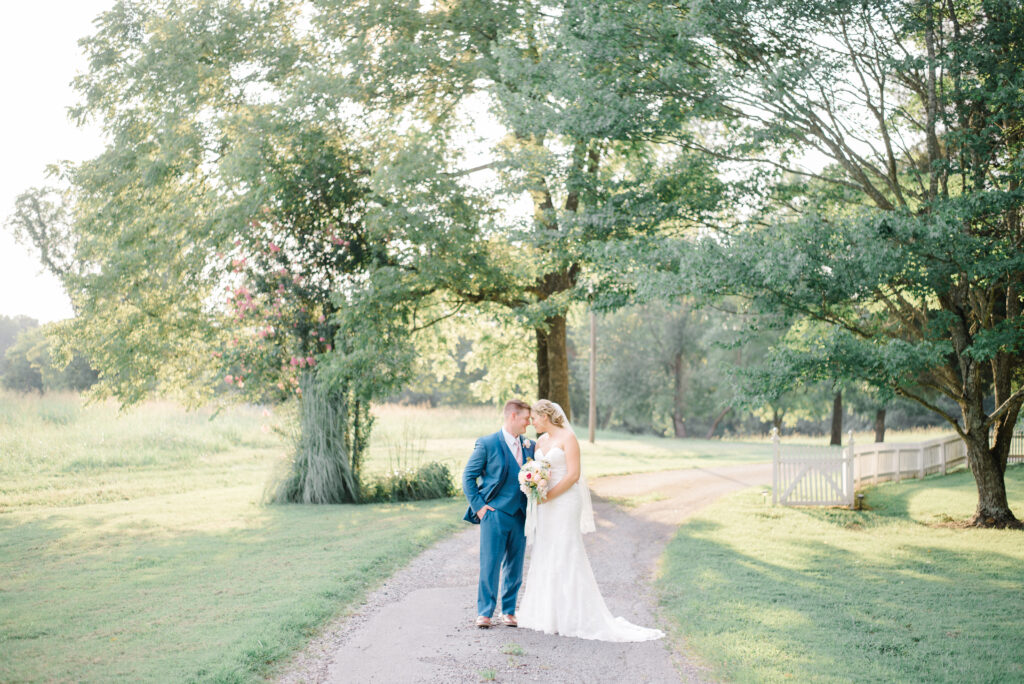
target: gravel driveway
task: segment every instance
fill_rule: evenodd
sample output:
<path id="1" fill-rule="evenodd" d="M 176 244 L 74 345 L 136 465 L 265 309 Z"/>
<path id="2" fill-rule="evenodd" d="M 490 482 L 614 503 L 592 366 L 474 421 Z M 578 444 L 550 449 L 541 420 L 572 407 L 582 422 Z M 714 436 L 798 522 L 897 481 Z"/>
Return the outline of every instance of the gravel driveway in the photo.
<path id="1" fill-rule="evenodd" d="M 703 682 L 702 669 L 679 654 L 685 645 L 667 640 L 621 644 L 545 635 L 538 632 L 501 627 L 484 630 L 474 627 L 478 558 L 478 528 L 467 525 L 467 529 L 431 547 L 372 593 L 355 613 L 330 625 L 287 665 L 279 682 L 520 682 Z M 665 629 L 650 587 L 658 559 L 680 522 L 721 496 L 736 489 L 770 483 L 771 464 L 685 470 L 601 478 L 591 482 L 598 531 L 584 537 L 593 568 L 611 612 L 638 624 Z"/>

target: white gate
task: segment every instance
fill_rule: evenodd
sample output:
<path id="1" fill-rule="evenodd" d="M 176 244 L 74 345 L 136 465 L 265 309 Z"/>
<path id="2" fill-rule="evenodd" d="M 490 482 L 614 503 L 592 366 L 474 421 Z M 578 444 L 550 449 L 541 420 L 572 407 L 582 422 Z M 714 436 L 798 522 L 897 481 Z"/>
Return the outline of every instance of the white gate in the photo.
<path id="1" fill-rule="evenodd" d="M 773 472 L 773 503 L 787 505 L 854 506 L 853 440 L 851 431 L 848 445 L 844 447 L 825 447 L 818 451 L 802 452 L 797 455 L 783 455 L 777 430 L 773 429 L 772 440 L 774 445 Z"/>

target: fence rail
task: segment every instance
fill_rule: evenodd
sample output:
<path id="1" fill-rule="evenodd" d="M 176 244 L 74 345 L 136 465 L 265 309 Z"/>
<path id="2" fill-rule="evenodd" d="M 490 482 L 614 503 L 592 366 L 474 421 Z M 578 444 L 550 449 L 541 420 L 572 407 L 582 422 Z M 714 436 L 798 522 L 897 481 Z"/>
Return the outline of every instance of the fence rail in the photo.
<path id="1" fill-rule="evenodd" d="M 854 446 L 854 478 L 855 486 L 859 486 L 869 480 L 873 484 L 881 482 L 911 478 L 919 478 L 936 473 L 944 474 L 950 469 L 958 465 L 966 463 L 966 445 L 957 434 L 917 443 L 897 444 L 876 443 Z"/>
<path id="2" fill-rule="evenodd" d="M 774 445 L 773 468 L 773 503 L 787 505 L 836 505 L 854 506 L 854 490 L 866 483 L 876 484 L 881 482 L 923 477 L 935 473 L 944 474 L 953 468 L 967 462 L 966 443 L 956 434 L 922 442 L 901 444 L 878 443 L 855 445 L 851 430 L 845 447 L 824 447 L 818 452 L 783 455 L 778 432 L 773 430 L 772 440 Z M 1016 432 L 1012 438 L 1008 462 L 1024 462 L 1024 432 Z"/>

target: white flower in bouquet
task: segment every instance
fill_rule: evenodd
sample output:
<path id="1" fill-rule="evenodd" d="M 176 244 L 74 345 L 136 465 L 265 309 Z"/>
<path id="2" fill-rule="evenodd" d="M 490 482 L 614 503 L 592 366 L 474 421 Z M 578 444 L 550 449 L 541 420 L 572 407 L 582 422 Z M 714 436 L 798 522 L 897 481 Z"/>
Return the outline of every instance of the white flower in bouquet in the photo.
<path id="1" fill-rule="evenodd" d="M 529 460 L 521 468 L 518 475 L 521 491 L 538 502 L 542 501 L 547 490 L 550 477 L 550 462 L 543 460 Z"/>

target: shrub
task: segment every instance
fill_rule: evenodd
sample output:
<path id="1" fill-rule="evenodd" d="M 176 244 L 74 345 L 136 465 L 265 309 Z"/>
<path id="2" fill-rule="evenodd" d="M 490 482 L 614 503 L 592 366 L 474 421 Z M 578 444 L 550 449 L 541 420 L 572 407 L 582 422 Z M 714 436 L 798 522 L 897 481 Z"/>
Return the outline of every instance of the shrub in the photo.
<path id="1" fill-rule="evenodd" d="M 436 462 L 429 462 L 416 469 L 395 470 L 383 475 L 376 475 L 369 478 L 362 485 L 362 502 L 368 503 L 412 501 L 452 497 L 457 493 L 452 475 L 447 465 Z"/>

